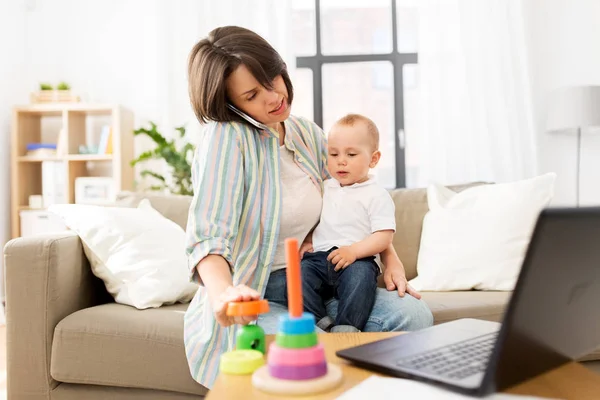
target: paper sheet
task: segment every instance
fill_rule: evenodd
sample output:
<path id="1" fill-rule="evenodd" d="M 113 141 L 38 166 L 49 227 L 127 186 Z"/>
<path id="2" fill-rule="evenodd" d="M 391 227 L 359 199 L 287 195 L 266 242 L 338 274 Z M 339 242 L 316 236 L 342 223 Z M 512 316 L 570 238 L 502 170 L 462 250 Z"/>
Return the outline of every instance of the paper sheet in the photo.
<path id="1" fill-rule="evenodd" d="M 393 399 L 411 399 L 460 400 L 473 400 L 473 397 L 464 395 L 447 390 L 428 384 L 413 380 L 388 377 L 382 377 L 373 375 L 343 394 L 337 398 L 338 400 Z M 486 400 L 537 400 L 542 398 L 538 397 L 524 396 L 496 393 L 483 398 Z M 549 400 L 544 397 L 543 400 Z"/>

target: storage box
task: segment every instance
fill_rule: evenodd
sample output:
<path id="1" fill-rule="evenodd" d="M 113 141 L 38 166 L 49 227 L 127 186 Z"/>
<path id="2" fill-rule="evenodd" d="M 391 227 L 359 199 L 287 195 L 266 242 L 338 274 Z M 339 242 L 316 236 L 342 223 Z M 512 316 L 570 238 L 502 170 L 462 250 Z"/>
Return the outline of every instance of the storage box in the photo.
<path id="1" fill-rule="evenodd" d="M 20 212 L 21 236 L 24 237 L 47 233 L 65 231 L 69 229 L 64 224 L 59 216 L 45 210 L 22 210 Z"/>

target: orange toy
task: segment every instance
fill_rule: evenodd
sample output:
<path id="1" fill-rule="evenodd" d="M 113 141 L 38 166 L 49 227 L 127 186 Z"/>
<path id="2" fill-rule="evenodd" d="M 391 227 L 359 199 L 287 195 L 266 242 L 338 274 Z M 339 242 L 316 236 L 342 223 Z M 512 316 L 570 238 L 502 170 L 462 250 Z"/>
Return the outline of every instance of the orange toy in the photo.
<path id="1" fill-rule="evenodd" d="M 301 317 L 303 313 L 303 306 L 302 291 L 301 278 L 300 263 L 297 238 L 289 238 L 285 240 L 286 259 L 287 267 L 286 273 L 288 293 L 288 308 L 290 317 L 295 318 Z"/>
<path id="2" fill-rule="evenodd" d="M 226 312 L 228 316 L 246 316 L 257 315 L 269 312 L 269 304 L 267 300 L 255 300 L 257 301 L 237 302 L 232 302 L 228 304 L 228 307 Z"/>

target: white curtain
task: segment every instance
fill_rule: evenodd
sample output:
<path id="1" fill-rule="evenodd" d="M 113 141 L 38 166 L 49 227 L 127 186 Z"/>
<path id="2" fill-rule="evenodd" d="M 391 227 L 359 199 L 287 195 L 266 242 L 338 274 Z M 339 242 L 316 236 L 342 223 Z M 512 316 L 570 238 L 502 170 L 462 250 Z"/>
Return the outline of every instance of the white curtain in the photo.
<path id="1" fill-rule="evenodd" d="M 292 49 L 291 30 L 292 22 L 292 5 L 291 1 L 263 0 L 220 0 L 216 1 L 203 1 L 200 12 L 201 24 L 201 34 L 205 34 L 217 27 L 227 25 L 235 25 L 251 29 L 267 40 L 282 56 L 284 60 L 288 65 L 288 69 L 293 70 L 295 66 L 295 59 Z"/>
<path id="2" fill-rule="evenodd" d="M 413 159 L 417 164 L 413 171 L 411 186 L 425 186 L 432 182 L 448 184 L 480 180 L 497 182 L 519 180 L 536 174 L 535 133 L 526 56 L 526 46 L 520 0 L 424 0 L 419 2 L 419 44 L 418 55 L 417 132 L 407 132 L 407 159 Z"/>

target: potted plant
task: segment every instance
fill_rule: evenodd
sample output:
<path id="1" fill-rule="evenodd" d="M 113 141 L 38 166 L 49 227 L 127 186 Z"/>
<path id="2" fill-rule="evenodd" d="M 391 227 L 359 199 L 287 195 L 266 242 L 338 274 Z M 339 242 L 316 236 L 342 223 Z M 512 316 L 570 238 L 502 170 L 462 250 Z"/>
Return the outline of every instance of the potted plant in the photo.
<path id="1" fill-rule="evenodd" d="M 63 81 L 56 86 L 56 90 L 50 83 L 39 83 L 39 91 L 31 94 L 31 103 L 42 103 L 65 102 L 76 102 L 80 101 L 80 97 L 72 95 L 70 85 Z"/>
<path id="2" fill-rule="evenodd" d="M 150 138 L 155 143 L 155 148 L 147 151 L 141 154 L 135 159 L 130 162 L 131 166 L 153 159 L 162 160 L 167 164 L 170 174 L 170 178 L 161 173 L 147 169 L 143 169 L 140 173 L 141 177 L 151 177 L 157 182 L 149 187 L 152 190 L 168 190 L 170 193 L 180 195 L 193 195 L 191 175 L 191 163 L 194 150 L 194 146 L 190 143 L 184 141 L 183 145 L 178 146 L 175 139 L 168 140 L 158 131 L 157 126 L 154 122 L 150 121 L 150 130 L 142 127 L 133 131 L 135 136 L 144 135 Z M 179 132 L 179 140 L 184 139 L 186 131 L 185 126 L 181 126 L 174 129 Z"/>
<path id="3" fill-rule="evenodd" d="M 62 91 L 70 91 L 70 89 L 71 89 L 69 84 L 63 81 L 64 82 L 60 82 L 57 86 L 57 90 Z"/>

